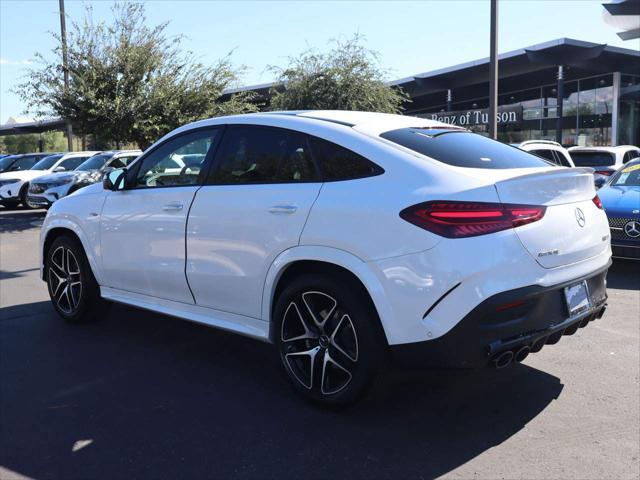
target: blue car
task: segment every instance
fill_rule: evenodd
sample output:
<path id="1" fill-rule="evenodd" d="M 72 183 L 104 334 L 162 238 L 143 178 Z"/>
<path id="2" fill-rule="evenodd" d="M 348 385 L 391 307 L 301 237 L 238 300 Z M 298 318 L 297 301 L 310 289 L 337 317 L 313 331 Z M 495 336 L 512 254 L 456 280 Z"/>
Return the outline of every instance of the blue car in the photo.
<path id="1" fill-rule="evenodd" d="M 636 159 L 621 167 L 598 193 L 608 218 L 610 227 L 612 248 L 614 257 L 640 260 L 640 159 Z"/>

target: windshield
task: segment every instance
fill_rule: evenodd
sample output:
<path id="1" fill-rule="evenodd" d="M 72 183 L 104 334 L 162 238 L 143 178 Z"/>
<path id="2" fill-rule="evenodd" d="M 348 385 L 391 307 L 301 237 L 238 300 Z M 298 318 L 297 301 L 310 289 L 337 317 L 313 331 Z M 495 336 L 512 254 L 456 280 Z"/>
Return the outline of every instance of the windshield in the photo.
<path id="1" fill-rule="evenodd" d="M 24 155 L 16 159 L 14 158 L 15 161 L 7 169 L 8 172 L 15 171 L 28 170 L 40 159 L 44 157 L 36 155 Z"/>
<path id="2" fill-rule="evenodd" d="M 46 157 L 36 163 L 30 170 L 47 170 L 51 168 L 64 154 L 55 154 Z"/>
<path id="3" fill-rule="evenodd" d="M 114 154 L 101 154 L 99 155 L 95 155 L 89 158 L 77 167 L 76 170 L 84 171 L 95 170 L 99 170 Z"/>
<path id="4" fill-rule="evenodd" d="M 613 166 L 615 163 L 615 154 L 603 151 L 569 151 L 570 155 L 577 167 Z"/>
<path id="5" fill-rule="evenodd" d="M 617 173 L 615 178 L 611 181 L 611 185 L 616 186 L 640 186 L 640 163 L 636 163 L 622 169 Z"/>
<path id="6" fill-rule="evenodd" d="M 17 157 L 15 156 L 8 156 L 1 159 L 0 160 L 0 171 L 3 171 L 8 167 L 15 161 Z"/>
<path id="7" fill-rule="evenodd" d="M 539 157 L 516 148 L 467 131 L 457 130 L 417 128 L 404 128 L 381 133 L 381 137 L 439 161 L 454 166 L 471 168 L 494 169 L 528 168 L 537 167 L 548 167 L 553 165 Z"/>

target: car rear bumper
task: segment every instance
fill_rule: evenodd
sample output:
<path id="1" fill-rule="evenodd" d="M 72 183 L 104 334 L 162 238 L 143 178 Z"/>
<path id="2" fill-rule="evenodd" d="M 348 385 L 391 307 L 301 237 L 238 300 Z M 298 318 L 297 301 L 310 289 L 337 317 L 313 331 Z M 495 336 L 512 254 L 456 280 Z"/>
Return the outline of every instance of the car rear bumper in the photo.
<path id="1" fill-rule="evenodd" d="M 588 275 L 552 286 L 530 286 L 499 293 L 487 299 L 475 308 L 447 334 L 433 340 L 391 346 L 393 361 L 412 367 L 478 368 L 513 359 L 519 355 L 519 361 L 530 352 L 537 352 L 546 344 L 556 344 L 563 335 L 571 335 L 592 321 L 601 317 L 606 309 L 606 275 L 611 262 L 605 267 Z M 569 317 L 564 295 L 564 288 L 586 279 L 591 303 L 589 309 L 573 317 Z"/>

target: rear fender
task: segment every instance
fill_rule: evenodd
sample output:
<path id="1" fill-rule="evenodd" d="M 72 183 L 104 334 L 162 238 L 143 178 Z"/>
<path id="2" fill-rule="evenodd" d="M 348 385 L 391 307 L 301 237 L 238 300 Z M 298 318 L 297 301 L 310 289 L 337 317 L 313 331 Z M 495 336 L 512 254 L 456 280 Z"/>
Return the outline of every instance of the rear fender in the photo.
<path id="1" fill-rule="evenodd" d="M 263 292 L 261 315 L 262 320 L 271 322 L 271 313 L 275 300 L 274 295 L 279 280 L 288 266 L 297 261 L 318 261 L 336 265 L 349 271 L 355 275 L 365 287 L 376 309 L 386 337 L 388 338 L 388 327 L 393 321 L 392 310 L 386 299 L 382 285 L 368 263 L 346 251 L 329 247 L 319 246 L 297 246 L 282 252 L 274 261 L 268 271 Z"/>

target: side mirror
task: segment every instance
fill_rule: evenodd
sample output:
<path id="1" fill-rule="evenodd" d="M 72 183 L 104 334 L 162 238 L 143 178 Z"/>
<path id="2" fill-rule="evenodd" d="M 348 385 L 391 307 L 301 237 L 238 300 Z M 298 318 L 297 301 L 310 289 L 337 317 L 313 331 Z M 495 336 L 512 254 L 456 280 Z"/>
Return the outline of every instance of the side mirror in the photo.
<path id="1" fill-rule="evenodd" d="M 108 172 L 104 175 L 103 182 L 103 189 L 108 190 L 115 191 L 124 189 L 125 185 L 126 169 L 116 169 Z"/>
<path id="2" fill-rule="evenodd" d="M 56 167 L 53 171 L 54 172 L 62 172 L 66 171 L 65 167 L 61 166 Z"/>

